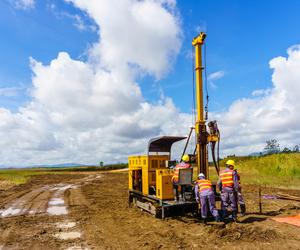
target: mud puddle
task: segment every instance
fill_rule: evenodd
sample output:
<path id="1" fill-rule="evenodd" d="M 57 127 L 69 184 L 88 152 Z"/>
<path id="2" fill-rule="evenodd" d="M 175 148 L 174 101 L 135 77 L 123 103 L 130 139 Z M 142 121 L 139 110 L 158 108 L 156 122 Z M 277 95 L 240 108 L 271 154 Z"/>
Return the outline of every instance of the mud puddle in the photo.
<path id="1" fill-rule="evenodd" d="M 50 176 L 38 176 L 34 178 L 32 182 L 12 190 L 8 193 L 0 193 L 0 249 L 89 249 L 85 241 L 84 234 L 81 227 L 70 214 L 71 207 L 74 206 L 74 194 L 80 199 L 76 199 L 77 205 L 81 205 L 81 188 L 99 176 L 98 174 L 88 175 L 85 174 L 81 176 L 72 175 Z"/>

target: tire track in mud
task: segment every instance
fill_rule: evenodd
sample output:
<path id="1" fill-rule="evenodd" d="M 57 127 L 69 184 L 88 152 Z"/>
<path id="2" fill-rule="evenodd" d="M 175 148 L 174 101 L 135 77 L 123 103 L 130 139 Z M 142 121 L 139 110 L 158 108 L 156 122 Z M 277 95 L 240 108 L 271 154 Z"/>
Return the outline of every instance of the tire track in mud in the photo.
<path id="1" fill-rule="evenodd" d="M 69 216 L 69 211 L 71 206 L 89 205 L 81 192 L 81 186 L 91 182 L 100 175 L 90 175 L 79 180 L 75 179 L 70 183 L 59 183 L 43 185 L 39 185 L 35 188 L 30 187 L 30 190 L 21 190 L 6 197 L 2 200 L 0 210 L 0 222 L 4 219 L 4 223 L 0 224 L 0 230 L 2 233 L 0 236 L 0 249 L 40 249 L 40 246 L 44 244 L 33 241 L 28 241 L 27 245 L 20 245 L 18 237 L 24 229 L 26 234 L 26 229 L 20 228 L 20 232 L 16 232 L 18 225 L 23 223 L 27 226 L 32 227 L 32 232 L 27 233 L 32 235 L 42 242 L 51 242 L 55 245 L 54 249 L 88 249 L 86 242 L 80 228 L 80 225 Z M 24 222 L 25 220 L 36 221 L 37 224 Z M 20 237 L 29 237 L 25 235 Z M 5 225 L 7 221 L 8 226 Z"/>
<path id="2" fill-rule="evenodd" d="M 62 183 L 50 185 L 45 185 L 36 189 L 25 191 L 24 190 L 9 196 L 3 201 L 1 203 L 0 218 L 15 216 L 26 215 L 34 215 L 40 213 L 47 213 L 47 209 L 50 207 L 54 207 L 55 203 L 64 203 L 65 192 L 71 189 L 75 189 L 86 183 L 92 181 L 99 176 L 93 177 L 89 176 L 78 181 L 73 184 L 64 184 Z M 55 213 L 56 215 L 60 215 L 59 213 Z"/>
<path id="3" fill-rule="evenodd" d="M 28 190 L 22 190 L 24 191 L 20 191 L 16 193 L 12 194 L 7 197 L 2 199 L 0 204 L 1 206 L 1 207 L 10 202 L 22 196 L 27 193 L 28 193 Z"/>
<path id="4" fill-rule="evenodd" d="M 54 192 L 51 189 L 55 188 L 55 185 L 51 187 L 47 185 L 34 190 L 33 190 L 21 195 L 16 199 L 15 200 L 11 199 L 11 201 L 4 205 L 4 207 L 0 213 L 0 217 L 4 218 L 13 216 L 28 215 L 35 215 L 41 213 L 46 213 L 47 205 L 49 198 L 49 197 L 53 196 Z"/>

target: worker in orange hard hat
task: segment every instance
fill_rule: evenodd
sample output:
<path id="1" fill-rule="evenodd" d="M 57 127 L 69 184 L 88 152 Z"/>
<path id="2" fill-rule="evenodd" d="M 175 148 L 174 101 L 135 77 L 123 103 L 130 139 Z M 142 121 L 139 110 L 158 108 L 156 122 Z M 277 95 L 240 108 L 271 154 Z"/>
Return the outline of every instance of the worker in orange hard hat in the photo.
<path id="1" fill-rule="evenodd" d="M 174 169 L 174 173 L 172 179 L 173 186 L 174 200 L 176 202 L 180 200 L 179 198 L 178 187 L 179 189 L 179 185 L 181 189 L 181 197 L 180 197 L 182 201 L 185 201 L 185 185 L 180 185 L 179 184 L 179 173 L 180 169 L 186 169 L 191 167 L 190 163 L 189 162 L 189 155 L 185 154 L 182 158 L 182 162 L 176 165 Z"/>
<path id="2" fill-rule="evenodd" d="M 235 222 L 237 218 L 237 205 L 236 194 L 238 191 L 239 187 L 237 175 L 235 171 L 234 170 L 235 166 L 235 162 L 232 160 L 228 160 L 226 163 L 226 167 L 224 170 L 220 171 L 218 183 L 217 183 L 221 192 L 221 202 L 222 200 L 221 206 L 222 214 L 223 218 L 227 216 L 228 208 L 231 208 L 232 214 L 232 218 Z"/>

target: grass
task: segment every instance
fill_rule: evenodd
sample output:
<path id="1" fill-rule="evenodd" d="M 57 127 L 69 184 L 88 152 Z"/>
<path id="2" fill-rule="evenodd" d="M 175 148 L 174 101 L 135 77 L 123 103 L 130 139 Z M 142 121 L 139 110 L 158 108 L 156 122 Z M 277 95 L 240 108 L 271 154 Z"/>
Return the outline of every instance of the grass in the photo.
<path id="1" fill-rule="evenodd" d="M 271 186 L 292 187 L 300 187 L 300 153 L 281 153 L 271 155 L 251 157 L 230 157 L 236 162 L 236 167 L 241 176 L 242 183 L 247 184 L 254 184 Z M 222 170 L 225 166 L 225 162 L 230 158 L 225 158 L 220 163 Z M 211 170 L 212 176 L 215 180 L 217 177 L 215 172 Z"/>
<path id="2" fill-rule="evenodd" d="M 60 168 L 43 168 L 21 169 L 0 169 L 0 180 L 4 180 L 10 182 L 11 184 L 18 185 L 26 183 L 31 177 L 31 176 L 49 174 L 61 174 L 73 172 L 80 172 L 101 171 L 117 169 L 121 169 L 129 166 L 126 164 L 113 164 L 111 165 L 107 165 L 102 167 L 94 166 L 80 166 L 76 167 Z"/>
<path id="3" fill-rule="evenodd" d="M 246 157 L 229 157 L 234 160 L 235 160 L 237 169 L 241 176 L 242 184 L 254 184 L 281 187 L 300 187 L 300 153 L 282 153 L 270 155 L 253 157 L 248 156 Z M 128 164 L 116 164 L 112 165 L 107 165 L 103 167 L 91 166 L 83 166 L 67 168 L 45 168 L 23 169 L 6 169 L 0 170 L 0 179 L 8 181 L 16 185 L 23 184 L 29 180 L 31 176 L 45 174 L 62 174 L 70 172 L 97 171 L 101 171 L 117 169 L 128 168 Z M 210 178 L 213 180 L 217 180 L 216 171 L 212 165 L 210 168 Z M 224 158 L 220 163 L 221 169 L 224 169 L 225 163 L 229 158 Z"/>
<path id="4" fill-rule="evenodd" d="M 5 170 L 0 170 L 0 180 L 4 180 L 8 181 L 13 184 L 18 185 L 26 183 L 30 178 L 30 177 L 34 175 L 38 175 L 47 173 L 47 172 L 36 169 L 36 170 L 31 169 L 33 170 L 25 169 L 27 170 L 21 169 L 3 169 Z"/>

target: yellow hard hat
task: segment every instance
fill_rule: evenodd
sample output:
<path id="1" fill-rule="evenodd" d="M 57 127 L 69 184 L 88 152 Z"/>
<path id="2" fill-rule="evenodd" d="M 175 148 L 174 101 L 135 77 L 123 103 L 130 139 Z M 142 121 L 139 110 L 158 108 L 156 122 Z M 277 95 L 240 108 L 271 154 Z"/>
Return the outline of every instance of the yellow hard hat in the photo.
<path id="1" fill-rule="evenodd" d="M 183 154 L 182 161 L 187 162 L 189 162 L 189 155 L 185 154 L 184 156 Z"/>
<path id="2" fill-rule="evenodd" d="M 234 160 L 227 160 L 226 165 L 229 165 L 235 167 L 235 163 Z"/>

